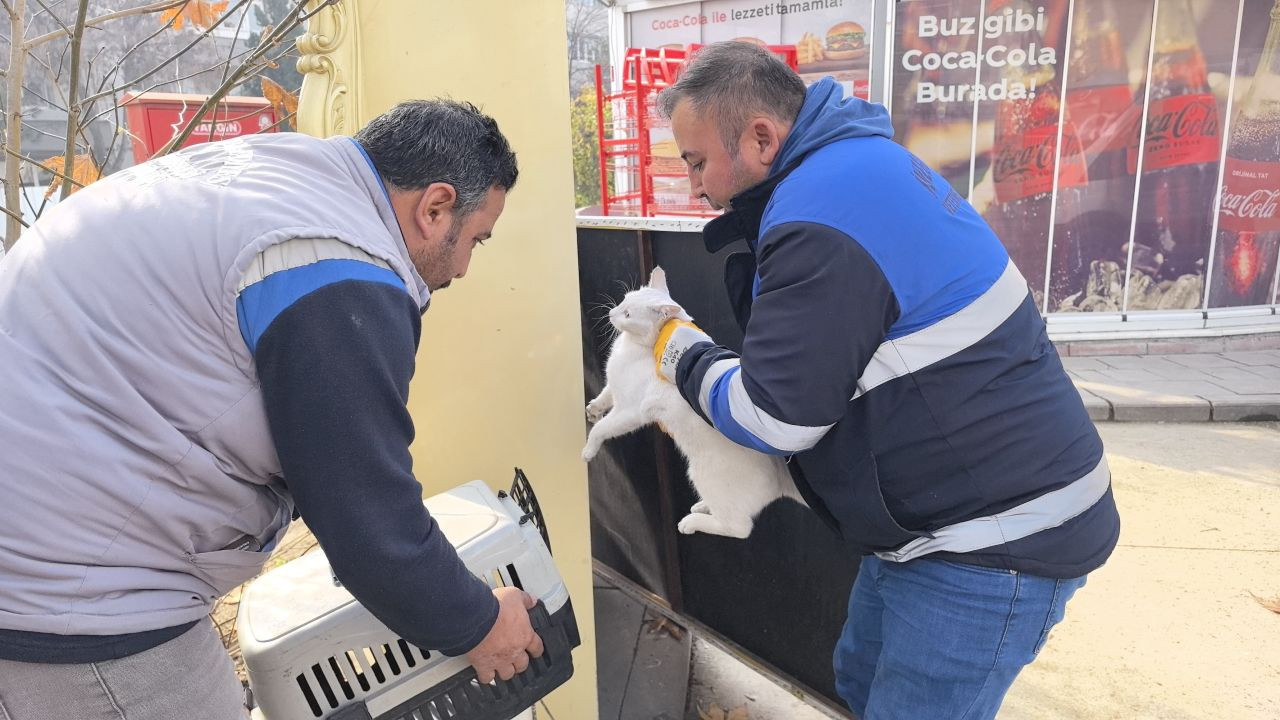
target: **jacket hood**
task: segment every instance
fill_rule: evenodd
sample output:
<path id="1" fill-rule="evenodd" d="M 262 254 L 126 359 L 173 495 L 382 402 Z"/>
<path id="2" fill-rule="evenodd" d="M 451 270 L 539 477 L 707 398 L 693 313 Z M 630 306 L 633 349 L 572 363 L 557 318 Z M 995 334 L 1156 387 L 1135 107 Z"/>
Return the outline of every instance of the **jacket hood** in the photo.
<path id="1" fill-rule="evenodd" d="M 892 139 L 893 131 L 888 112 L 883 105 L 873 104 L 854 97 L 846 98 L 842 86 L 829 76 L 808 88 L 804 103 L 770 171 L 771 175 L 786 169 L 812 151 L 836 141 L 854 137 L 881 136 Z"/>

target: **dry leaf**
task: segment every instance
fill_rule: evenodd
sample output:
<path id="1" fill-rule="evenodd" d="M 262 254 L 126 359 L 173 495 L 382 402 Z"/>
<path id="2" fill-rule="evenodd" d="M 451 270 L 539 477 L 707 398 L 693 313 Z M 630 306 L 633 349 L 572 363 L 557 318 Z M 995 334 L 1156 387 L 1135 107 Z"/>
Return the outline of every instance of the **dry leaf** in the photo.
<path id="1" fill-rule="evenodd" d="M 291 128 L 296 128 L 294 121 L 298 106 L 298 99 L 297 95 L 289 92 L 277 83 L 265 76 L 260 76 L 260 83 L 263 95 L 271 104 L 275 111 L 278 120 L 289 118 L 289 124 Z"/>
<path id="2" fill-rule="evenodd" d="M 1275 598 L 1268 598 L 1260 597 L 1250 592 L 1250 593 L 1258 603 L 1268 610 L 1274 613 L 1280 614 L 1280 596 L 1276 596 Z"/>
<path id="3" fill-rule="evenodd" d="M 726 720 L 749 720 L 747 709 L 745 705 L 733 709 L 728 714 Z"/>
<path id="4" fill-rule="evenodd" d="M 683 639 L 684 629 L 670 620 L 666 617 L 661 615 L 657 615 L 652 618 L 648 624 L 648 632 L 651 634 L 660 632 L 664 632 L 673 638 L 678 641 Z"/>
<path id="5" fill-rule="evenodd" d="M 78 185 L 73 187 L 70 192 L 74 193 L 81 187 L 89 185 L 101 177 L 101 171 L 95 164 L 91 155 L 87 154 L 77 154 L 74 159 L 70 176 Z M 45 166 L 61 173 L 64 169 L 65 156 L 55 156 L 42 161 Z M 62 177 L 56 174 L 51 181 L 45 194 L 46 199 L 53 196 L 61 187 Z"/>
<path id="6" fill-rule="evenodd" d="M 185 4 L 165 11 L 160 15 L 161 22 L 167 24 L 173 22 L 172 28 L 179 31 L 185 22 L 189 22 L 194 26 L 204 30 L 211 28 L 227 9 L 228 1 L 212 2 L 208 0 L 190 0 Z"/>

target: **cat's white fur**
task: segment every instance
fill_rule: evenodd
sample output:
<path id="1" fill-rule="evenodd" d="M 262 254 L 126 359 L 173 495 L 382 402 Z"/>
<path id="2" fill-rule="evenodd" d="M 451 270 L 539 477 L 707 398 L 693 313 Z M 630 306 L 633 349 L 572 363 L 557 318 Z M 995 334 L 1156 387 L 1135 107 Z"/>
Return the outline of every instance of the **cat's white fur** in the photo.
<path id="1" fill-rule="evenodd" d="M 587 417 L 594 423 L 582 453 L 583 460 L 592 460 L 605 440 L 623 435 L 655 422 L 670 436 L 687 461 L 688 476 L 701 499 L 677 525 L 681 533 L 701 532 L 745 539 L 751 532 L 755 517 L 768 505 L 782 496 L 802 502 L 783 460 L 734 443 L 699 417 L 684 400 L 675 386 L 657 375 L 652 347 L 663 324 L 671 318 L 692 319 L 669 295 L 664 270 L 655 267 L 648 286 L 630 292 L 610 311 L 609 320 L 618 331 L 606 364 L 606 385 L 600 394 L 586 406 Z"/>

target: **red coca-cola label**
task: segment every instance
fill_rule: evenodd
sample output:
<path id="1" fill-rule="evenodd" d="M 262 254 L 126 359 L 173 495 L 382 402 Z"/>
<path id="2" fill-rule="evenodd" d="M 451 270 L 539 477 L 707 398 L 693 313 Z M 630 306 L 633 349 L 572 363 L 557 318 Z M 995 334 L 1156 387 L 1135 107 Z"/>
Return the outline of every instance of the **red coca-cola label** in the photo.
<path id="1" fill-rule="evenodd" d="M 1053 191 L 1058 129 L 1056 123 L 1033 128 L 1003 139 L 995 148 L 992 169 L 997 201 L 1003 203 Z M 1074 133 L 1064 129 L 1062 136 L 1063 144 L 1059 188 L 1077 186 L 1087 183 L 1087 168 L 1078 138 Z"/>
<path id="2" fill-rule="evenodd" d="M 1219 220 L 1219 228 L 1239 233 L 1246 232 L 1266 233 L 1280 230 L 1280 163 L 1262 163 L 1243 160 L 1228 156 L 1224 173 Z"/>
<path id="3" fill-rule="evenodd" d="M 1144 170 L 1148 172 L 1177 166 L 1216 162 L 1220 152 L 1220 125 L 1216 100 L 1208 93 L 1176 96 L 1152 102 L 1147 112 Z M 1135 137 L 1129 150 L 1128 161 L 1129 173 L 1135 173 L 1137 168 L 1137 138 Z"/>
<path id="4" fill-rule="evenodd" d="M 1132 125 L 1131 111 L 1140 108 L 1135 104 L 1128 85 L 1112 85 L 1074 89 L 1067 93 L 1067 111 L 1074 125 L 1083 150 L 1091 156 L 1104 152 L 1126 148 L 1133 142 L 1126 128 Z"/>

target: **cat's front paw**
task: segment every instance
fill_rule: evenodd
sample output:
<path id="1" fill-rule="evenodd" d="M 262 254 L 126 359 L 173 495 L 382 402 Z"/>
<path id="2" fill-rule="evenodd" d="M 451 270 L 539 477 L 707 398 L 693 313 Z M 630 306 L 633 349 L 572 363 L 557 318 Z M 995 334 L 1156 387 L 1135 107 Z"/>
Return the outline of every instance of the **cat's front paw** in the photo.
<path id="1" fill-rule="evenodd" d="M 706 531 L 706 520 L 711 516 L 701 513 L 691 513 L 680 520 L 677 526 L 678 531 L 683 534 L 691 534 L 701 531 Z"/>
<path id="2" fill-rule="evenodd" d="M 690 513 L 707 514 L 711 514 L 712 511 L 706 501 L 700 500 L 690 507 Z"/>
<path id="3" fill-rule="evenodd" d="M 589 442 L 583 449 L 581 453 L 582 460 L 585 462 L 590 462 L 598 453 L 600 446 Z"/>
<path id="4" fill-rule="evenodd" d="M 605 404 L 597 401 L 592 401 L 586 405 L 586 417 L 589 422 L 596 423 L 607 413 L 608 409 Z"/>
<path id="5" fill-rule="evenodd" d="M 703 533 L 741 539 L 750 536 L 753 523 L 749 520 L 739 520 L 727 522 L 711 514 L 697 513 L 691 513 L 683 518 L 677 525 L 678 531 L 684 534 Z"/>

